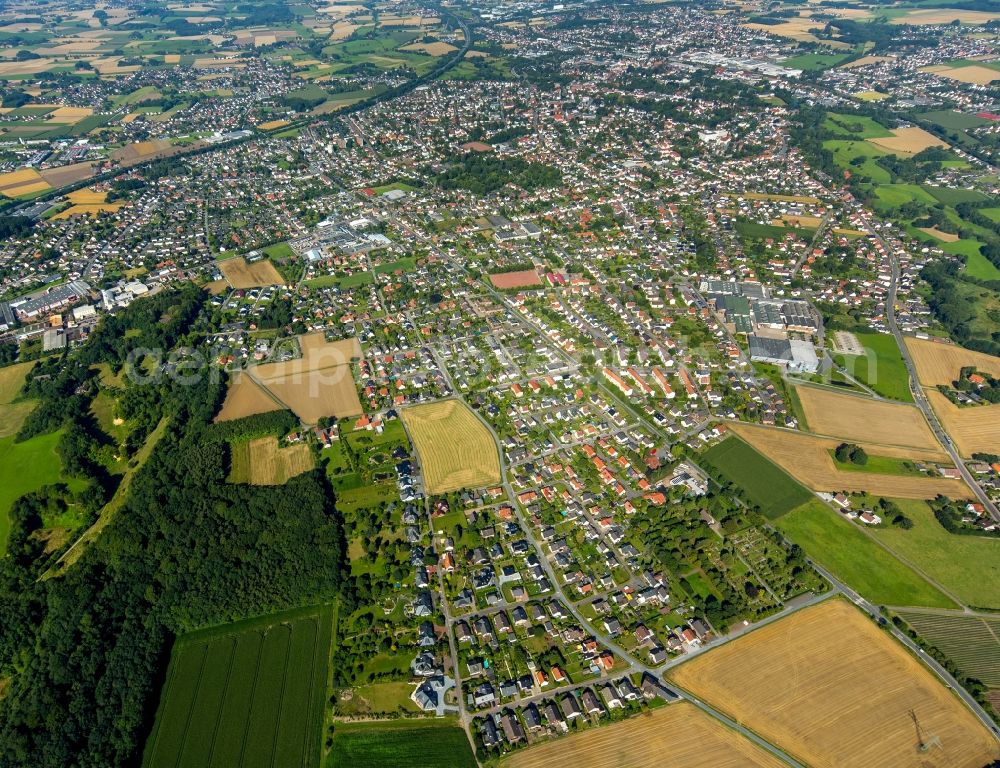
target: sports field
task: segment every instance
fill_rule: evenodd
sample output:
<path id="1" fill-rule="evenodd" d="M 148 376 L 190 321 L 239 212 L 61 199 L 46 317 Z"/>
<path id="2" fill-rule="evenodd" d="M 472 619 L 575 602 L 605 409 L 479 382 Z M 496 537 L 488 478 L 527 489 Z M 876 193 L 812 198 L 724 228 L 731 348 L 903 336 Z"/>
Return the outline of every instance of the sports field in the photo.
<path id="1" fill-rule="evenodd" d="M 312 452 L 306 443 L 299 443 L 281 448 L 276 437 L 270 436 L 236 443 L 231 446 L 231 457 L 230 482 L 258 485 L 282 485 L 290 478 L 312 469 L 315 465 Z"/>
<path id="2" fill-rule="evenodd" d="M 805 486 L 815 491 L 830 492 L 860 492 L 900 498 L 930 499 L 942 494 L 959 500 L 971 496 L 971 491 L 962 480 L 931 476 L 918 477 L 909 472 L 905 474 L 888 474 L 881 472 L 865 472 L 863 467 L 849 470 L 838 469 L 830 452 L 845 439 L 840 437 L 821 437 L 805 433 L 745 423 L 734 423 L 729 425 L 730 430 L 748 442 L 757 450 Z M 942 450 L 930 451 L 893 445 L 858 442 L 869 455 L 898 459 L 950 462 Z"/>
<path id="3" fill-rule="evenodd" d="M 262 768 L 279 765 L 314 767 L 320 764 L 321 737 L 332 626 L 332 610 L 325 606 L 279 614 L 186 634 L 175 642 L 152 733 L 146 743 L 143 764 L 147 768 L 186 766 Z"/>
<path id="4" fill-rule="evenodd" d="M 963 612 L 925 611 L 906 610 L 899 612 L 903 619 L 926 640 L 947 655 L 964 674 L 979 680 L 989 687 L 1000 688 L 1000 615 L 991 617 L 967 614 Z"/>
<path id="5" fill-rule="evenodd" d="M 248 264 L 241 256 L 218 262 L 219 269 L 234 289 L 244 289 L 284 284 L 284 280 L 271 262 L 267 258 Z"/>
<path id="6" fill-rule="evenodd" d="M 493 437 L 485 426 L 466 405 L 457 399 L 403 408 L 401 416 L 418 453 L 426 489 L 431 494 L 444 493 L 464 488 L 478 488 L 498 484 L 500 480 L 500 462 Z"/>
<path id="7" fill-rule="evenodd" d="M 712 447 L 701 456 L 704 462 L 713 467 L 727 479 L 743 488 L 749 500 L 759 507 L 764 515 L 772 519 L 780 516 L 811 499 L 813 495 L 783 470 L 756 451 L 747 443 L 735 437 L 729 437 Z"/>
<path id="8" fill-rule="evenodd" d="M 784 766 L 783 762 L 734 731 L 726 727 L 687 702 L 680 702 L 625 721 L 571 736 L 517 752 L 501 762 L 501 768 L 562 768 L 568 765 L 580 768 L 714 768 L 720 766 L 739 766 L 765 768 Z"/>
<path id="9" fill-rule="evenodd" d="M 705 653 L 675 668 L 670 675 L 676 682 L 808 765 L 818 768 L 866 768 L 891 765 L 897 768 L 979 768 L 1000 757 L 1000 745 L 957 697 L 912 654 L 845 600 L 833 599 L 805 609 Z M 913 716 L 920 725 L 920 741 L 915 734 Z M 919 746 L 934 740 L 930 750 Z"/>
<path id="10" fill-rule="evenodd" d="M 950 385 L 958 378 L 961 367 L 972 366 L 995 377 L 1000 377 L 1000 358 L 966 349 L 953 344 L 907 337 L 906 344 L 914 363 L 920 383 L 925 386 Z"/>
<path id="11" fill-rule="evenodd" d="M 948 433 L 952 438 L 962 456 L 968 457 L 977 452 L 1000 454 L 1000 404 L 964 407 L 960 407 L 951 402 L 945 395 L 935 389 L 928 388 L 925 393 L 935 413 Z"/>
<path id="12" fill-rule="evenodd" d="M 394 768 L 414 766 L 421 768 L 474 768 L 477 764 L 465 733 L 457 724 L 436 720 L 409 720 L 381 722 L 336 723 L 333 744 L 325 763 L 325 768 Z"/>
<path id="13" fill-rule="evenodd" d="M 856 441 L 917 448 L 927 450 L 940 450 L 939 446 L 921 412 L 916 407 L 904 404 L 878 401 L 862 396 L 846 394 L 816 387 L 797 386 L 796 390 L 811 431 L 820 434 Z"/>
<path id="14" fill-rule="evenodd" d="M 809 557 L 873 603 L 886 605 L 949 608 L 956 604 L 911 568 L 898 560 L 853 523 L 818 500 L 813 500 L 785 515 L 775 522 L 776 527 L 792 542 L 801 546 Z"/>

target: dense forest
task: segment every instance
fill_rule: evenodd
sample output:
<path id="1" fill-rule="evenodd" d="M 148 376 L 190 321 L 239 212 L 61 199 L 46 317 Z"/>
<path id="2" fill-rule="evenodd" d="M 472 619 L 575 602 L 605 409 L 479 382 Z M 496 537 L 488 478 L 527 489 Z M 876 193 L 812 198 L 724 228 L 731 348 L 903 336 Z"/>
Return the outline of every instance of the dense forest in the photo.
<path id="1" fill-rule="evenodd" d="M 210 424 L 224 394 L 224 382 L 204 369 L 196 382 L 185 385 L 166 377 L 154 383 L 126 383 L 126 392 L 149 390 L 151 396 L 135 395 L 134 399 L 166 422 L 166 432 L 143 467 L 133 475 L 127 498 L 111 521 L 76 562 L 50 578 L 39 579 L 61 552 L 46 553 L 42 528 L 44 518 L 85 500 L 56 485 L 22 498 L 14 505 L 8 555 L 0 561 L 0 680 L 9 681 L 0 705 L 0 767 L 136 765 L 155 707 L 173 636 L 191 629 L 341 596 L 351 605 L 341 520 L 325 475 L 317 469 L 276 488 L 228 484 L 229 439 L 282 428 L 295 420 L 288 413 L 268 414 L 262 423 L 252 418 L 217 427 Z M 164 323 L 163 312 L 147 312 L 155 302 L 122 315 L 130 341 L 183 337 L 195 315 L 184 311 L 186 294 L 182 291 L 162 300 L 172 306 Z M 63 426 L 75 436 L 66 445 L 68 460 L 87 461 L 92 455 L 78 415 L 90 392 L 89 368 L 71 365 L 70 380 L 85 379 L 72 396 L 82 400 L 63 420 L 54 417 L 39 428 L 50 430 Z M 119 364 L 128 351 L 97 332 L 79 354 L 85 361 Z M 62 389 L 43 386 L 49 373 L 35 385 L 43 401 L 39 409 L 57 413 L 49 401 L 63 397 Z"/>

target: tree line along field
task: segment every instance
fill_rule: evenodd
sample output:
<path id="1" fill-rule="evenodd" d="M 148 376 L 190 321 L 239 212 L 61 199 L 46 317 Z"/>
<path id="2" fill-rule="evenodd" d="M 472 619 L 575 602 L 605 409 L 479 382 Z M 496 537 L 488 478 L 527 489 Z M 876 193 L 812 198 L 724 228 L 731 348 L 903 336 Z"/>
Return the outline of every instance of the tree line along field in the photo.
<path id="1" fill-rule="evenodd" d="M 417 450 L 427 491 L 433 494 L 444 493 L 465 488 L 478 488 L 498 484 L 500 480 L 500 463 L 496 445 L 488 429 L 466 405 L 457 399 L 408 407 L 401 411 L 401 417 Z"/>
<path id="2" fill-rule="evenodd" d="M 682 702 L 653 710 L 623 722 L 593 729 L 516 753 L 502 761 L 501 768 L 562 768 L 567 765 L 583 768 L 660 768 L 666 766 L 681 768 L 715 768 L 719 766 L 742 766 L 746 768 L 777 768 L 785 763 L 734 731 L 728 728 L 687 702 Z"/>
<path id="3" fill-rule="evenodd" d="M 374 722 L 336 723 L 332 747 L 325 763 L 325 768 L 399 768 L 403 766 L 418 766 L 422 768 L 475 768 L 477 763 L 465 732 L 457 723 L 435 719 Z"/>
<path id="4" fill-rule="evenodd" d="M 783 470 L 756 451 L 747 443 L 740 439 L 730 436 L 708 449 L 701 458 L 725 479 L 743 488 L 749 500 L 758 506 L 766 517 L 774 519 L 809 501 L 812 497 L 811 493 Z"/>
<path id="5" fill-rule="evenodd" d="M 870 537 L 866 532 L 818 500 L 814 499 L 775 521 L 776 527 L 790 540 L 803 548 L 809 557 L 874 604 L 944 608 L 955 608 L 955 602 Z"/>
<path id="6" fill-rule="evenodd" d="M 154 725 L 145 748 L 143 768 L 186 765 L 225 768 L 233 766 L 269 768 L 274 765 L 319 766 L 321 755 L 321 737 L 332 630 L 332 607 L 301 609 L 194 632 L 181 637 L 175 642 Z"/>
<path id="7" fill-rule="evenodd" d="M 804 763 L 819 768 L 865 768 L 890 765 L 900 768 L 979 768 L 1000 757 L 1000 745 L 960 699 L 907 650 L 844 599 L 832 599 L 804 609 L 675 667 L 669 675 L 681 688 L 688 690 Z M 934 741 L 935 747 L 921 749 L 912 717 L 917 717 L 923 742 Z"/>
<path id="8" fill-rule="evenodd" d="M 936 647 L 955 663 L 962 672 L 992 688 L 1000 689 L 1000 616 L 972 615 L 960 612 L 906 610 L 897 612 L 921 637 Z"/>

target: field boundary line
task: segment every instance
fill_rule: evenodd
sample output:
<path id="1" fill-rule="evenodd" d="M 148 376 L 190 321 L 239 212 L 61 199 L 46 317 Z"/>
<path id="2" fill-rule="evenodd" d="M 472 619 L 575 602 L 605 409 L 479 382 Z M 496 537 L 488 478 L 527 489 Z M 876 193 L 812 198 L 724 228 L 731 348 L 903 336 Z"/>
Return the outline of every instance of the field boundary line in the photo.
<path id="1" fill-rule="evenodd" d="M 245 751 L 248 740 L 248 734 L 252 720 L 253 710 L 253 704 L 260 675 L 260 667 L 267 630 L 262 628 L 259 632 L 260 638 L 260 644 L 258 648 L 253 682 L 248 699 L 247 715 L 240 747 L 240 754 L 239 758 L 241 766 L 244 763 Z"/>
<path id="2" fill-rule="evenodd" d="M 277 714 L 272 742 L 271 767 L 275 768 L 275 764 L 278 738 L 281 726 L 281 716 L 285 701 L 284 696 L 287 683 L 288 669 L 288 664 L 293 641 L 294 625 L 288 625 L 288 640 L 285 649 L 281 690 L 279 694 Z"/>
<path id="3" fill-rule="evenodd" d="M 197 682 L 194 688 L 194 695 L 191 703 L 192 705 L 188 711 L 182 737 L 174 761 L 175 768 L 179 765 L 183 754 L 194 712 L 194 704 L 197 700 L 202 685 L 204 669 L 208 654 L 209 643 L 205 643 L 203 649 L 203 654 L 199 668 L 199 672 Z"/>
<path id="4" fill-rule="evenodd" d="M 238 644 L 238 639 L 235 635 L 224 638 L 230 642 L 230 653 L 225 684 L 223 688 L 223 696 L 222 705 L 218 707 L 215 724 L 213 730 L 210 748 L 208 758 L 208 765 L 212 764 L 216 748 L 218 734 L 222 718 L 223 712 L 225 708 L 226 694 L 229 690 L 231 678 L 237 652 Z"/>

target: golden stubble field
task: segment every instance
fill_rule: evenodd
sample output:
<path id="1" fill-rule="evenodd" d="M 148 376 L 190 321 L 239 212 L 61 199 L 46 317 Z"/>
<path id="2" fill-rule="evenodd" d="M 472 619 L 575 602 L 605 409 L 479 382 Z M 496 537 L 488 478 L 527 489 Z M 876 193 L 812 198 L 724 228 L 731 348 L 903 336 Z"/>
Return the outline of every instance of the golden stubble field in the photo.
<path id="1" fill-rule="evenodd" d="M 359 416 L 363 413 L 352 371 L 352 362 L 363 355 L 357 338 L 327 342 L 323 331 L 298 337 L 302 357 L 287 362 L 264 364 L 251 369 L 252 377 L 307 424 L 315 424 L 321 417 L 332 416 L 342 418 Z"/>
<path id="2" fill-rule="evenodd" d="M 845 600 L 833 599 L 805 609 L 679 666 L 669 675 L 678 684 L 813 768 L 869 768 L 876 765 L 900 768 L 979 768 L 1000 757 L 1000 746 L 961 701 L 903 647 Z M 923 740 L 936 744 L 925 751 L 920 750 L 911 712 L 917 716 Z"/>
<path id="3" fill-rule="evenodd" d="M 935 389 L 926 388 L 925 393 L 937 417 L 953 440 L 961 456 L 968 457 L 977 452 L 995 454 L 1000 454 L 1000 404 L 965 407 L 960 407 L 951 402 L 945 395 Z"/>
<path id="4" fill-rule="evenodd" d="M 311 470 L 314 466 L 313 454 L 306 443 L 298 443 L 285 447 L 280 447 L 276 437 L 270 436 L 232 444 L 231 449 L 231 464 L 230 481 L 236 483 L 248 483 L 254 485 L 282 485 L 295 476 Z"/>
<path id="5" fill-rule="evenodd" d="M 952 344 L 907 337 L 905 343 L 915 366 L 919 383 L 925 386 L 951 385 L 958 377 L 962 367 L 972 366 L 995 377 L 1000 377 L 1000 358 L 983 353 L 977 352 Z"/>
<path id="6" fill-rule="evenodd" d="M 561 768 L 566 765 L 582 768 L 717 768 L 721 766 L 755 768 L 777 768 L 785 764 L 769 753 L 686 702 L 681 702 L 623 722 L 591 730 L 518 752 L 501 763 L 502 768 Z"/>
<path id="7" fill-rule="evenodd" d="M 918 127 L 892 129 L 892 137 L 871 138 L 866 141 L 893 153 L 914 154 L 931 147 L 947 148 L 949 145 L 932 134 Z"/>
<path id="8" fill-rule="evenodd" d="M 413 406 L 403 409 L 400 414 L 419 455 L 425 486 L 429 493 L 443 493 L 465 488 L 478 488 L 498 484 L 500 480 L 500 463 L 495 443 L 489 431 L 470 409 L 458 400 L 447 400 L 439 402 Z"/>
<path id="9" fill-rule="evenodd" d="M 219 268 L 225 278 L 234 289 L 245 289 L 284 284 L 284 280 L 270 261 L 266 258 L 252 263 L 247 263 L 243 257 L 234 257 L 218 263 Z"/>
<path id="10" fill-rule="evenodd" d="M 846 440 L 904 446 L 934 451 L 941 449 L 920 410 L 915 406 L 874 400 L 870 398 L 830 391 L 816 387 L 796 386 L 795 390 L 801 402 L 809 430 L 817 434 L 842 438 Z"/>
<path id="11" fill-rule="evenodd" d="M 729 423 L 728 428 L 811 490 L 826 492 L 861 492 L 890 497 L 926 500 L 941 494 L 954 499 L 963 499 L 971 496 L 971 491 L 962 480 L 908 475 L 895 475 L 858 471 L 846 471 L 837 468 L 829 452 L 842 441 L 835 438 L 825 438 L 798 432 L 742 423 Z M 869 455 L 915 460 L 948 461 L 944 452 L 930 452 L 904 447 L 863 442 L 859 443 Z"/>
<path id="12" fill-rule="evenodd" d="M 241 371 L 233 375 L 230 381 L 222 408 L 215 418 L 215 422 L 221 422 L 234 420 L 250 416 L 282 409 L 281 405 L 271 398 L 263 388 Z"/>

